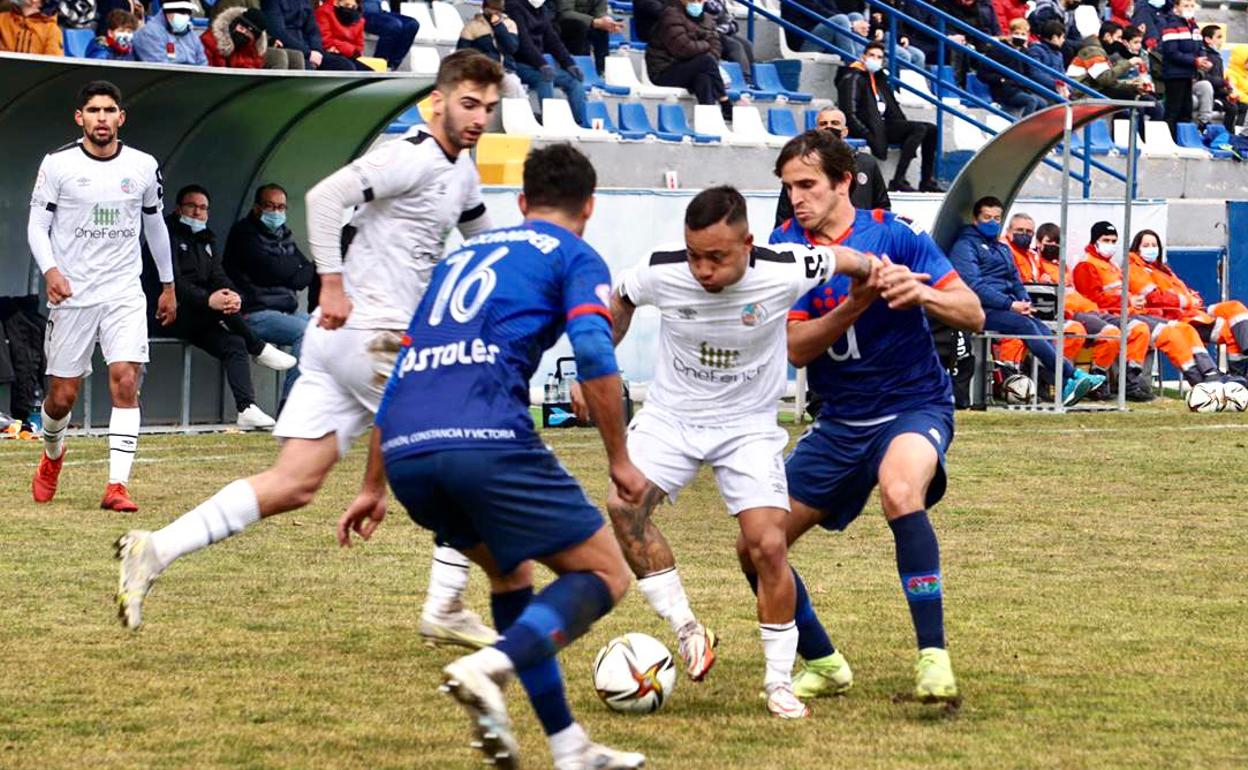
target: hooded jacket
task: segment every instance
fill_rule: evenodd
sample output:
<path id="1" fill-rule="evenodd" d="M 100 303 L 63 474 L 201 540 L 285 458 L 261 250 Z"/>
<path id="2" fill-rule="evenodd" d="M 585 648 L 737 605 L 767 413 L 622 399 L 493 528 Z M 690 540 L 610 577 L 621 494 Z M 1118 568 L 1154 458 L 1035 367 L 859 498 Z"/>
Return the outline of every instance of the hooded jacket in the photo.
<path id="1" fill-rule="evenodd" d="M 1229 85 L 1233 87 L 1239 94 L 1248 94 L 1248 44 L 1241 44 L 1233 47 L 1229 63 L 1225 71 L 1225 77 Z"/>
<path id="2" fill-rule="evenodd" d="M 491 24 L 483 13 L 477 13 L 465 24 L 457 44 L 457 49 L 472 48 L 501 63 L 507 71 L 514 72 L 516 54 L 519 48 L 518 26 L 505 14 L 501 14 L 497 24 Z"/>
<path id="3" fill-rule="evenodd" d="M 964 225 L 960 231 L 958 237 L 949 253 L 950 260 L 958 274 L 979 298 L 985 310 L 1009 310 L 1013 301 L 1029 301 L 1029 297 L 1021 281 L 1009 245 L 999 240 L 988 238 L 973 225 Z"/>
<path id="4" fill-rule="evenodd" d="M 268 35 L 262 31 L 250 45 L 243 49 L 237 49 L 230 33 L 230 26 L 249 9 L 239 6 L 222 11 L 212 22 L 208 30 L 203 33 L 201 38 L 209 64 L 215 67 L 262 69 L 265 63 L 265 54 L 268 48 Z"/>
<path id="5" fill-rule="evenodd" d="M 237 287 L 242 300 L 242 312 L 249 313 L 264 310 L 273 310 L 285 313 L 295 312 L 298 308 L 297 292 L 309 286 L 315 276 L 315 267 L 301 253 L 288 227 L 283 226 L 275 234 L 253 214 L 249 214 L 232 226 L 226 242 L 224 260 L 225 270 Z"/>
<path id="6" fill-rule="evenodd" d="M 652 37 L 645 53 L 647 71 L 651 78 L 657 77 L 677 62 L 687 60 L 703 54 L 709 54 L 718 61 L 722 56 L 721 43 L 715 19 L 705 13 L 697 19 L 690 17 L 682 4 L 670 4 L 664 10 L 652 32 Z"/>
<path id="7" fill-rule="evenodd" d="M 874 156 L 881 161 L 887 158 L 888 144 L 885 126 L 886 122 L 907 120 L 898 104 L 884 72 L 869 73 L 861 61 L 856 61 L 848 67 L 841 70 L 842 75 L 837 85 L 838 105 L 845 114 L 850 136 L 866 140 Z M 884 103 L 883 115 L 877 107 L 877 100 Z"/>
<path id="8" fill-rule="evenodd" d="M 39 14 L 24 16 L 19 6 L 15 4 L 8 12 L 0 13 L 0 51 L 28 54 L 63 56 L 63 35 L 55 17 Z"/>
<path id="9" fill-rule="evenodd" d="M 206 66 L 208 63 L 200 37 L 192 28 L 181 34 L 175 34 L 170 30 L 164 13 L 154 14 L 133 36 L 132 48 L 136 60 L 154 63 L 167 63 L 202 66 Z M 171 57 L 169 47 L 171 43 L 173 48 Z"/>

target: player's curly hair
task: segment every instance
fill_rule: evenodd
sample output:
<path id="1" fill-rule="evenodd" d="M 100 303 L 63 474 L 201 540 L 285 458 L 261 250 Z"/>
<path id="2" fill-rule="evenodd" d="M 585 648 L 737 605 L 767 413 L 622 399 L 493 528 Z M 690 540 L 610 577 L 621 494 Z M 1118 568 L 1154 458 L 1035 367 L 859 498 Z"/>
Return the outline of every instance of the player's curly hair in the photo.
<path id="1" fill-rule="evenodd" d="M 783 167 L 796 158 L 804 159 L 813 158 L 818 160 L 817 164 L 831 182 L 835 183 L 854 173 L 855 169 L 854 153 L 847 143 L 833 132 L 822 130 L 812 130 L 799 135 L 788 141 L 777 158 L 774 170 L 776 176 L 781 178 Z"/>
<path id="2" fill-rule="evenodd" d="M 435 88 L 443 93 L 448 93 L 460 83 L 466 81 L 482 85 L 500 85 L 505 72 L 500 64 L 477 50 L 467 48 L 453 52 L 442 59 L 436 78 Z"/>

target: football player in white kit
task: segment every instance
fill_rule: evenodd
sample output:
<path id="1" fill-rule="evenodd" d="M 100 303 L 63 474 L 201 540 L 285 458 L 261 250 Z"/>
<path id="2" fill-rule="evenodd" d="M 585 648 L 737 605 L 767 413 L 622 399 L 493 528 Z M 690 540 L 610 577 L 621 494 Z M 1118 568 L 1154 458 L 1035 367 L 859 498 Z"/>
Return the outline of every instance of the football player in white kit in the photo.
<path id="1" fill-rule="evenodd" d="M 466 149 L 475 145 L 499 102 L 500 65 L 475 51 L 464 50 L 444 57 L 437 76 L 428 124 L 365 155 L 318 183 L 307 195 L 309 242 L 321 281 L 320 305 L 304 334 L 300 375 L 273 430 L 283 441 L 276 463 L 261 474 L 232 482 L 204 503 L 156 532 L 130 531 L 117 542 L 120 571 L 118 599 L 121 621 L 131 629 L 140 626 L 142 602 L 152 583 L 174 559 L 236 534 L 257 520 L 308 505 L 336 462 L 345 455 L 353 439 L 370 428 L 407 327 L 452 229 L 457 227 L 466 238 L 490 228 L 475 166 Z M 468 560 L 452 548 L 437 548 L 420 633 L 434 640 L 476 647 L 492 643 L 497 635 L 459 600 L 468 578 Z M 367 536 L 384 515 L 387 489 L 375 430 L 364 483 L 350 509 L 376 512 L 362 535 Z M 342 225 L 343 211 L 356 207 L 344 240 Z M 341 242 L 349 240 L 345 256 Z"/>
<path id="2" fill-rule="evenodd" d="M 140 424 L 138 389 L 140 366 L 149 360 L 145 297 L 141 285 L 140 222 L 163 285 L 156 316 L 166 325 L 175 321 L 176 309 L 169 237 L 162 215 L 162 182 L 156 158 L 121 143 L 117 135 L 126 118 L 119 89 L 107 81 L 93 81 L 80 90 L 75 120 L 83 131 L 83 139 L 65 145 L 43 158 L 33 192 L 27 232 L 32 255 L 46 279 L 49 313 L 45 339 L 49 390 L 42 406 L 44 451 L 31 486 L 35 502 L 50 502 L 55 494 L 64 457 L 64 433 L 83 377 L 91 375 L 91 360 L 97 340 L 108 367 L 112 410 L 109 423 L 109 478 L 100 508 L 125 512 L 138 510 L 126 488 L 135 455 Z"/>
<path id="3" fill-rule="evenodd" d="M 644 406 L 629 426 L 628 453 L 650 482 L 642 505 L 629 505 L 612 488 L 607 504 L 616 535 L 649 603 L 673 628 L 690 677 L 700 681 L 714 662 L 715 635 L 696 621 L 679 580 L 671 550 L 650 517 L 664 496 L 673 500 L 705 463 L 713 468 L 722 497 L 740 526 L 742 545 L 758 575 L 758 615 L 766 664 L 765 687 L 768 709 L 781 718 L 803 718 L 810 712 L 793 694 L 791 680 L 798 635 L 794 620 L 796 582 L 788 565 L 784 523 L 789 503 L 783 457 L 789 434 L 777 425 L 778 407 L 787 379 L 786 316 L 795 300 L 836 272 L 866 279 L 878 261 L 847 248 L 757 247 L 749 231 L 744 198 L 732 187 L 716 187 L 696 195 L 685 213 L 685 247 L 658 252 L 622 274 L 611 297 L 616 344 L 627 332 L 636 306 L 653 305 L 661 311 L 659 363 Z"/>

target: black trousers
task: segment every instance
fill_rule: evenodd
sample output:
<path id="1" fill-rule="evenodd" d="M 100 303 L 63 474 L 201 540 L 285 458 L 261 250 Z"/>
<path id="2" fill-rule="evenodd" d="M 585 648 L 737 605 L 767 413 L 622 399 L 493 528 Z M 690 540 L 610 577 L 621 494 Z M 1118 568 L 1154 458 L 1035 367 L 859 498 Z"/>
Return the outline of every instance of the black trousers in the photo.
<path id="1" fill-rule="evenodd" d="M 688 59 L 676 62 L 656 76 L 651 74 L 652 82 L 656 85 L 685 88 L 694 94 L 699 104 L 718 104 L 726 95 L 724 83 L 718 67 L 718 62 L 710 53 L 703 53 Z"/>
<path id="2" fill-rule="evenodd" d="M 1177 135 L 1176 123 L 1191 122 L 1193 109 L 1192 94 L 1193 81 L 1191 77 L 1184 79 L 1164 79 L 1165 89 L 1165 115 L 1164 120 L 1169 124 L 1172 135 Z"/>
<path id="3" fill-rule="evenodd" d="M 885 128 L 888 144 L 901 144 L 901 152 L 894 176 L 894 181 L 905 181 L 909 166 L 921 147 L 922 148 L 920 183 L 934 180 L 934 174 L 937 135 L 934 123 L 908 121 L 889 121 L 885 123 Z"/>
<path id="4" fill-rule="evenodd" d="M 609 52 L 609 36 L 606 31 L 594 28 L 578 19 L 566 18 L 559 20 L 560 37 L 571 55 L 592 55 L 599 73 L 605 69 L 605 58 Z"/>
<path id="5" fill-rule="evenodd" d="M 236 403 L 236 409 L 240 412 L 256 401 L 251 379 L 250 356 L 257 355 L 263 350 L 265 343 L 247 325 L 238 314 L 225 315 L 215 311 L 183 306 L 179 307 L 175 323 L 168 327 L 158 327 L 157 334 L 172 336 L 184 339 L 221 361 L 225 369 L 226 378 Z"/>

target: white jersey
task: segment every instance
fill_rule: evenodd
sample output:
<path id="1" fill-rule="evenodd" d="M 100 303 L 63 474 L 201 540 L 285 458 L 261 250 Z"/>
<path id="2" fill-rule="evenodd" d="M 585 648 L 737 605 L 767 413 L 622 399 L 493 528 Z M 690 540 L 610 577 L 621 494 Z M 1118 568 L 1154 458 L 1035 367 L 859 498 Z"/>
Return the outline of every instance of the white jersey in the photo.
<path id="1" fill-rule="evenodd" d="M 344 287 L 354 306 L 346 324 L 347 328 L 405 330 L 428 284 L 432 271 L 442 257 L 449 232 L 459 224 L 475 220 L 485 213 L 476 166 L 467 151 L 452 159 L 429 133 L 419 131 L 384 145 L 349 164 L 363 184 L 365 203 L 357 209 L 350 223 L 349 245 L 344 248 Z"/>
<path id="2" fill-rule="evenodd" d="M 656 252 L 646 261 L 624 272 L 615 290 L 636 306 L 651 305 L 660 309 L 660 352 L 654 380 L 647 390 L 646 403 L 691 424 L 711 424 L 775 413 L 786 383 L 787 363 L 786 321 L 789 308 L 806 292 L 828 279 L 835 268 L 834 256 L 827 250 L 788 244 L 765 247 L 754 246 L 744 279 L 718 293 L 707 292 L 692 275 L 684 248 Z"/>
<path id="3" fill-rule="evenodd" d="M 69 282 L 73 294 L 57 307 L 81 307 L 120 302 L 143 294 L 140 279 L 142 268 L 140 237 L 142 214 L 159 214 L 162 208 L 163 184 L 155 157 L 121 143 L 116 154 L 106 159 L 92 157 L 78 140 L 44 156 L 31 198 L 31 206 L 52 212 L 51 243 L 56 266 Z"/>

